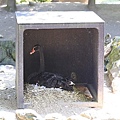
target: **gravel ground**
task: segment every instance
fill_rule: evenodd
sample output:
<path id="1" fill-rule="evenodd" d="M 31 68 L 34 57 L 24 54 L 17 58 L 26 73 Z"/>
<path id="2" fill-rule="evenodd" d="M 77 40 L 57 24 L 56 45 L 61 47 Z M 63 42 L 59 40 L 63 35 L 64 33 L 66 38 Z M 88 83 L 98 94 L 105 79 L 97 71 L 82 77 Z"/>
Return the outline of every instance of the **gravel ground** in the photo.
<path id="1" fill-rule="evenodd" d="M 94 115 L 93 116 L 100 118 L 99 120 L 119 120 L 120 118 L 120 113 L 119 115 L 120 107 L 120 103 L 119 105 L 120 98 L 118 94 L 115 94 L 111 93 L 110 89 L 107 87 L 105 83 L 104 84 L 104 101 L 103 108 L 98 108 L 78 107 L 71 104 L 71 100 L 72 101 L 76 100 L 76 96 L 73 100 L 74 93 L 63 91 L 60 89 L 53 89 L 41 87 L 37 87 L 33 85 L 28 85 L 27 88 L 27 92 L 25 92 L 24 99 L 25 97 L 25 102 L 32 104 L 27 107 L 31 109 L 32 109 L 39 113 L 42 117 L 44 117 L 48 114 L 53 113 L 59 113 L 67 117 L 71 116 L 72 115 L 78 115 L 82 112 L 88 111 L 88 109 L 90 113 L 88 114 L 92 114 Z M 6 114 L 10 114 L 11 112 L 11 114 L 14 119 L 14 114 L 13 114 L 17 108 L 16 107 L 16 103 L 15 84 L 15 70 L 14 66 L 8 65 L 1 65 L 0 68 L 0 115 L 2 114 L 3 116 L 3 110 L 5 115 L 7 111 L 8 113 Z M 80 100 L 84 101 L 83 93 L 82 95 Z M 107 75 L 105 73 L 105 80 L 107 79 Z M 96 111 L 97 112 L 96 116 L 93 113 Z M 8 120 L 10 119 L 5 119 Z M 58 94 L 59 92 L 59 96 Z"/>
<path id="2" fill-rule="evenodd" d="M 60 109 L 53 110 L 55 109 L 48 106 L 49 110 L 43 110 L 43 112 L 39 112 L 39 110 L 35 110 L 39 113 L 43 115 L 46 115 L 47 113 L 56 112 L 62 113 L 63 115 L 68 116 L 76 114 L 79 114 L 84 111 L 89 110 L 93 110 L 93 109 L 99 112 L 100 114 L 100 119 L 103 120 L 119 120 L 120 118 L 119 112 L 120 110 L 120 105 L 119 103 L 120 99 L 119 95 L 111 93 L 110 89 L 104 84 L 104 104 L 102 109 L 94 108 L 89 108 L 85 107 L 83 108 L 70 105 L 62 106 L 62 105 L 58 108 Z M 3 111 L 13 112 L 12 113 L 17 109 L 16 106 L 15 86 L 15 68 L 12 66 L 0 66 L 0 113 L 1 115 Z M 96 8 L 93 9 L 97 14 L 105 20 L 105 29 L 104 34 L 109 33 L 113 36 L 112 37 L 119 35 L 120 25 L 120 10 L 119 12 L 120 5 L 97 5 Z M 0 38 L 0 41 L 5 40 L 15 40 L 16 38 L 16 29 L 15 14 L 10 12 L 6 12 L 3 8 L 0 8 L 0 29 L 0 35 L 3 35 L 3 38 Z M 34 9 L 41 10 L 87 10 L 89 9 L 85 6 L 77 3 L 64 3 L 66 4 L 59 3 L 61 4 L 55 3 L 49 4 L 45 3 L 47 4 L 40 4 L 40 6 L 37 6 L 29 7 L 26 5 L 17 7 L 18 10 L 36 10 Z M 30 107 L 35 109 L 35 107 L 34 106 Z M 105 81 L 106 79 L 107 78 L 105 74 Z M 10 73 L 8 72 L 9 70 L 10 72 Z"/>
<path id="3" fill-rule="evenodd" d="M 16 101 L 15 86 L 15 70 L 14 66 L 10 65 L 0 65 L 0 110 L 14 111 L 16 108 Z"/>
<path id="4" fill-rule="evenodd" d="M 38 113 L 44 116 L 48 113 L 52 113 L 57 112 L 63 114 L 67 116 L 73 115 L 78 113 L 82 108 L 76 108 L 76 106 L 71 105 L 71 102 L 76 101 L 88 101 L 84 94 L 76 92 L 70 92 L 57 88 L 56 89 L 52 88 L 46 88 L 42 86 L 41 87 L 33 85 L 26 85 L 27 91 L 25 89 L 24 96 L 25 103 L 30 103 L 30 106 L 29 104 L 28 108 L 36 110 Z M 17 109 L 16 106 L 16 102 L 15 85 L 15 67 L 11 65 L 0 65 L 0 111 L 4 110 L 5 111 L 13 112 Z M 84 109 L 86 110 L 85 107 Z M 69 108 L 71 109 L 68 109 Z"/>

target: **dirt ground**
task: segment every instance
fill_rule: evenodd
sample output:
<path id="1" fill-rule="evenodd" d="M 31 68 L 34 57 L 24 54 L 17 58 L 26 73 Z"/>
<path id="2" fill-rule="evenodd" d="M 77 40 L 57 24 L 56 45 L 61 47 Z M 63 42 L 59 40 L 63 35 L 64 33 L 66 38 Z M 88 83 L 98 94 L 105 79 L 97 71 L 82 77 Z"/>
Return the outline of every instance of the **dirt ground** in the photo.
<path id="1" fill-rule="evenodd" d="M 91 9 L 92 10 L 98 14 L 105 22 L 105 26 L 104 33 L 109 33 L 112 35 L 112 39 L 115 36 L 119 36 L 120 26 L 120 5 L 96 5 L 96 7 Z M 120 98 L 119 96 L 114 94 L 110 92 L 109 88 L 104 85 L 104 104 L 102 109 L 97 109 L 97 108 L 94 110 L 98 110 L 103 116 L 103 120 L 105 120 L 113 118 L 117 120 L 119 120 L 120 118 L 119 114 L 120 108 L 119 102 Z M 30 11 L 35 10 L 40 11 L 44 11 L 49 10 L 47 11 L 56 10 L 61 11 L 59 10 L 66 11 L 77 11 L 84 10 L 88 11 L 89 10 L 87 6 L 77 3 L 41 3 L 41 4 L 34 6 L 31 7 L 27 5 L 18 5 L 17 8 L 18 11 Z M 0 10 L 0 35 L 1 35 L 4 37 L 0 38 L 0 41 L 12 40 L 15 41 L 16 39 L 16 24 L 15 13 L 13 12 L 8 12 L 4 10 L 5 9 L 1 7 Z M 14 112 L 17 108 L 16 109 L 16 104 L 15 93 L 14 84 L 10 87 L 12 87 L 13 91 L 9 91 L 11 90 L 6 91 L 5 96 L 0 97 L 3 98 L 5 98 L 5 100 L 3 99 L 0 100 L 0 111 L 5 111 Z M 62 111 L 62 114 L 68 116 L 72 114 L 78 114 L 82 112 L 87 110 L 91 110 L 91 108 L 77 108 L 73 106 L 72 109 L 65 108 L 67 109 L 63 110 L 55 111 L 58 112 Z M 14 79 L 12 80 L 13 84 L 15 82 Z M 47 114 L 42 112 L 39 114 Z M 11 83 L 10 78 L 8 81 Z M 1 93 L 0 93 L 0 95 L 5 95 Z M 10 93 L 12 93 L 13 94 L 9 96 Z M 11 100 L 11 96 L 15 96 L 12 98 Z M 9 68 L 12 69 L 14 68 Z M 106 76 L 105 79 L 106 81 Z M 7 81 L 6 83 L 8 83 Z M 7 99 L 6 97 L 7 95 Z"/>

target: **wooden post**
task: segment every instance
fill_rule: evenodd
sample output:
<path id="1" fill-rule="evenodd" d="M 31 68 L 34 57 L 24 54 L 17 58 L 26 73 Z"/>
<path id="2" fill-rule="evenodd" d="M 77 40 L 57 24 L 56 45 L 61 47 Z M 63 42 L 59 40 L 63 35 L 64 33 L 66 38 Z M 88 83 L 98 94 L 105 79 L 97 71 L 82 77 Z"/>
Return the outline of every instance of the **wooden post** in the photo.
<path id="1" fill-rule="evenodd" d="M 93 6 L 95 5 L 95 0 L 89 0 L 88 3 L 88 5 Z"/>
<path id="2" fill-rule="evenodd" d="M 94 9 L 95 7 L 95 0 L 89 0 L 88 3 L 88 8 L 90 9 Z"/>
<path id="3" fill-rule="evenodd" d="M 16 0 L 8 0 L 7 3 L 7 10 L 10 11 L 14 12 L 16 9 Z"/>

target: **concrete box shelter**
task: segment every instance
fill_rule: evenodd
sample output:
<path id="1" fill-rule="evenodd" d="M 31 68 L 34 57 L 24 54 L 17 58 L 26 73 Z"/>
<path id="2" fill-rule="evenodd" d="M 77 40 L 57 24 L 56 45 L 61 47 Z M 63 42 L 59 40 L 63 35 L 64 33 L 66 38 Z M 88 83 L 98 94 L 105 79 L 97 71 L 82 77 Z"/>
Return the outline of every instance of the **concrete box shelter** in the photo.
<path id="1" fill-rule="evenodd" d="M 103 66 L 104 60 L 104 22 L 98 15 L 91 11 L 45 11 L 39 12 L 35 11 L 29 12 L 22 12 L 16 11 L 17 26 L 17 30 L 16 51 L 16 67 L 17 71 L 16 78 L 17 105 L 18 108 L 24 108 L 24 97 L 23 93 L 24 89 L 24 82 L 27 78 L 30 73 L 34 72 L 39 70 L 39 64 L 38 57 L 34 58 L 29 58 L 29 52 L 33 46 L 33 45 L 37 44 L 41 44 L 44 49 L 45 63 L 45 71 L 56 72 L 68 76 L 70 76 L 73 71 L 77 75 L 77 79 L 74 84 L 82 85 L 86 86 L 89 90 L 94 98 L 94 100 L 90 102 L 78 102 L 70 103 L 80 106 L 97 107 L 101 107 L 103 102 L 103 92 L 104 70 L 104 64 Z"/>

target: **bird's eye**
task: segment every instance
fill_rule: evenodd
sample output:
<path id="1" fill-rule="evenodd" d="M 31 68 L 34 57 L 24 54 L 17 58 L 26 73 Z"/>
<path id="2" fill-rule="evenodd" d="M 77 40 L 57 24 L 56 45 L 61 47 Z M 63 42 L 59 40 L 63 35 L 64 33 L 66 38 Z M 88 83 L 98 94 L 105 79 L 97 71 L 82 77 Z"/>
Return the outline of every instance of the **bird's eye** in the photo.
<path id="1" fill-rule="evenodd" d="M 37 51 L 38 50 L 38 46 L 37 46 L 33 48 L 35 49 L 33 50 Z"/>

